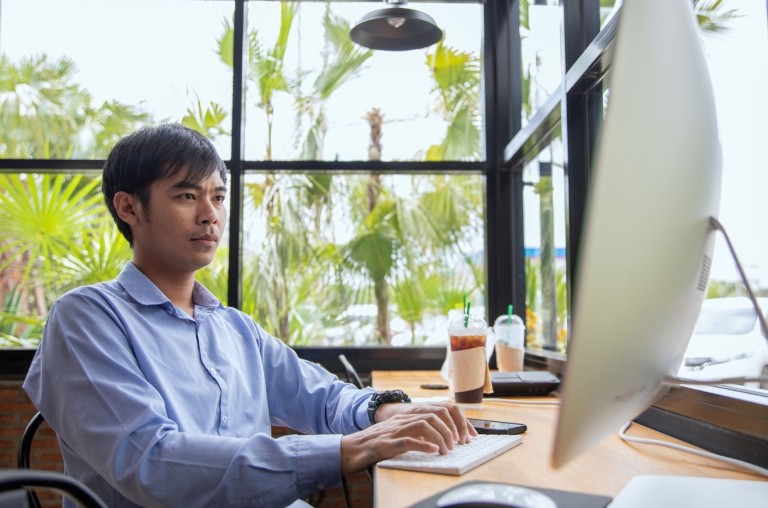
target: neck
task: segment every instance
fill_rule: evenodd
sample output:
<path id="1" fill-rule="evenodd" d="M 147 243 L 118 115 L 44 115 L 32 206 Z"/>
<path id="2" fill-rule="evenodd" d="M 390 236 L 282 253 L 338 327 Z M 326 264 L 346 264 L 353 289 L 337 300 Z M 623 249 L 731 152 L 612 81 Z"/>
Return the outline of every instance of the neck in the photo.
<path id="1" fill-rule="evenodd" d="M 164 271 L 145 266 L 139 263 L 134 260 L 134 264 L 146 277 L 150 279 L 167 298 L 177 307 L 187 312 L 190 316 L 194 316 L 194 305 L 192 296 L 194 287 L 195 277 L 195 271 L 181 273 Z"/>

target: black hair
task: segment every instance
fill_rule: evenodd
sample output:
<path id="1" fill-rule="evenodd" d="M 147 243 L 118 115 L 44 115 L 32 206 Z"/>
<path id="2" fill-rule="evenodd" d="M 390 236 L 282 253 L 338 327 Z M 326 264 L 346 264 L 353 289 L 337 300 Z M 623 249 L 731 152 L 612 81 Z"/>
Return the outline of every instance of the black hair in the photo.
<path id="1" fill-rule="evenodd" d="M 194 130 L 178 124 L 170 123 L 144 127 L 119 140 L 115 145 L 108 156 L 103 169 L 102 190 L 106 204 L 119 230 L 132 246 L 133 238 L 130 226 L 119 217 L 112 201 L 116 193 L 122 191 L 138 196 L 143 208 L 147 211 L 149 203 L 149 188 L 155 182 L 172 176 L 182 170 L 187 171 L 186 179 L 192 182 L 201 182 L 217 171 L 225 185 L 227 180 L 226 168 L 211 142 L 201 134 Z"/>

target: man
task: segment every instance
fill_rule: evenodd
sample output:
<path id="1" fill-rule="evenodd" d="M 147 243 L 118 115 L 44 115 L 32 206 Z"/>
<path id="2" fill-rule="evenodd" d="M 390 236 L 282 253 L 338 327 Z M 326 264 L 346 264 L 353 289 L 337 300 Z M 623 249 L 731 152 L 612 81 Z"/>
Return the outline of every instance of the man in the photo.
<path id="1" fill-rule="evenodd" d="M 324 487 L 340 484 L 341 476 L 359 471 L 378 461 L 411 450 L 445 453 L 476 434 L 455 405 L 408 404 L 407 397 L 374 395 L 373 389 L 358 390 L 318 366 L 299 359 L 294 351 L 256 325 L 251 318 L 236 309 L 225 307 L 195 279 L 195 272 L 211 262 L 226 228 L 226 168 L 210 142 L 196 131 L 168 123 L 139 130 L 116 143 L 104 166 L 102 189 L 108 207 L 118 227 L 132 246 L 133 257 L 116 280 L 76 289 L 62 296 L 51 309 L 41 343 L 23 387 L 59 437 L 67 473 L 86 483 L 110 505 L 120 507 L 149 506 L 286 506 Z M 272 438 L 270 425 L 284 425 L 306 434 Z"/>

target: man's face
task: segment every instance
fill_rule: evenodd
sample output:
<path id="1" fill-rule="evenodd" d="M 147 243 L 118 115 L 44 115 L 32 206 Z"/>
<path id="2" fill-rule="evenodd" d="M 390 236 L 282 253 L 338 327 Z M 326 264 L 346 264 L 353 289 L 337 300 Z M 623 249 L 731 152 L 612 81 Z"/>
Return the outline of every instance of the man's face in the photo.
<path id="1" fill-rule="evenodd" d="M 143 271 L 159 271 L 167 275 L 193 272 L 208 265 L 212 260 L 226 227 L 226 187 L 217 171 L 202 182 L 193 183 L 186 179 L 187 173 L 183 170 L 168 178 L 155 182 L 150 188 L 148 209 L 142 209 L 139 203 L 135 224 L 131 224 L 134 241 L 134 260 Z"/>

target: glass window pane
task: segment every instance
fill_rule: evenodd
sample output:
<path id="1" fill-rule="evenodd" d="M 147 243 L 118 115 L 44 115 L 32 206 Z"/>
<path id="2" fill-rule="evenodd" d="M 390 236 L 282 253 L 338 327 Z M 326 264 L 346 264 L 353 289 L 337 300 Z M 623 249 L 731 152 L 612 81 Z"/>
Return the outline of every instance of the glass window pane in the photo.
<path id="1" fill-rule="evenodd" d="M 719 219 L 727 231 L 752 287 L 759 297 L 768 297 L 768 240 L 762 231 L 760 218 L 768 216 L 768 202 L 765 198 L 765 191 L 768 187 L 768 174 L 765 170 L 765 119 L 768 115 L 768 64 L 768 37 L 766 3 L 762 0 L 725 0 L 717 3 L 699 2 L 696 7 L 714 91 L 723 157 L 722 187 Z M 768 371 L 768 342 L 762 337 L 752 306 L 746 298 L 746 291 L 722 236 L 718 234 L 707 293 L 698 328 L 689 345 L 686 358 L 713 358 L 707 364 L 682 366 L 679 375 L 686 377 L 712 378 L 757 375 Z M 764 312 L 768 311 L 768 299 L 760 301 Z M 713 315 L 720 326 L 713 327 Z"/>
<path id="2" fill-rule="evenodd" d="M 0 219 L 3 223 L 3 237 L 0 243 L 0 297 L 3 307 L 0 317 L 0 346 L 36 346 L 41 336 L 42 328 L 48 309 L 61 294 L 75 287 L 114 278 L 132 255 L 127 242 L 117 230 L 103 202 L 100 186 L 101 178 L 92 174 L 50 174 L 8 173 L 0 175 Z"/>
<path id="3" fill-rule="evenodd" d="M 567 338 L 568 302 L 566 265 L 565 190 L 561 139 L 556 139 L 537 156 L 536 160 L 526 165 L 523 171 L 524 189 L 524 233 L 526 264 L 526 306 L 527 346 L 557 351 L 564 353 Z"/>
<path id="4" fill-rule="evenodd" d="M 244 219 L 243 310 L 253 316 L 267 331 L 292 345 L 333 346 L 350 345 L 361 346 L 380 345 L 405 346 L 444 345 L 447 340 L 447 313 L 452 309 L 461 309 L 465 293 L 478 313 L 485 314 L 484 179 L 479 175 L 401 175 L 255 174 L 247 175 Z"/>
<path id="5" fill-rule="evenodd" d="M 255 160 L 482 160 L 481 46 L 483 17 L 481 4 L 429 3 L 408 5 L 431 15 L 446 35 L 442 42 L 423 50 L 401 51 L 370 51 L 352 42 L 347 35 L 350 27 L 367 13 L 383 7 L 369 2 L 306 2 L 298 4 L 293 12 L 286 4 L 269 1 L 248 2 L 249 28 L 253 47 L 249 61 L 246 107 L 246 157 Z"/>
<path id="6" fill-rule="evenodd" d="M 561 45 L 562 17 L 562 9 L 558 0 L 522 3 L 521 12 L 521 47 L 523 71 L 522 127 L 526 125 L 529 119 L 535 115 L 539 108 L 558 87 L 562 79 Z"/>
<path id="7" fill-rule="evenodd" d="M 621 4 L 623 3 L 622 0 L 600 0 L 600 25 L 602 29 L 620 9 Z"/>
<path id="8" fill-rule="evenodd" d="M 224 22 L 232 18 L 233 2 L 181 2 L 170 0 L 126 0 L 106 2 L 95 0 L 41 1 L 3 0 L 0 21 L 0 93 L 4 99 L 0 112 L 0 158 L 104 158 L 114 142 L 141 124 L 183 120 L 190 125 L 196 123 L 213 139 L 223 158 L 229 158 L 232 93 L 232 72 L 223 60 L 231 60 L 231 50 L 220 49 L 219 38 Z"/>
<path id="9" fill-rule="evenodd" d="M 0 245 L 0 301 L 0 347 L 35 347 L 41 337 L 43 324 L 50 308 L 59 296 L 76 287 L 114 279 L 132 257 L 131 247 L 118 230 L 103 201 L 100 173 L 94 172 L 40 174 L 19 172 L 0 174 L 0 220 L 4 225 Z M 211 265 L 198 273 L 198 278 L 219 298 L 226 302 L 228 251 L 222 247 Z M 221 245 L 229 242 L 226 233 Z"/>

